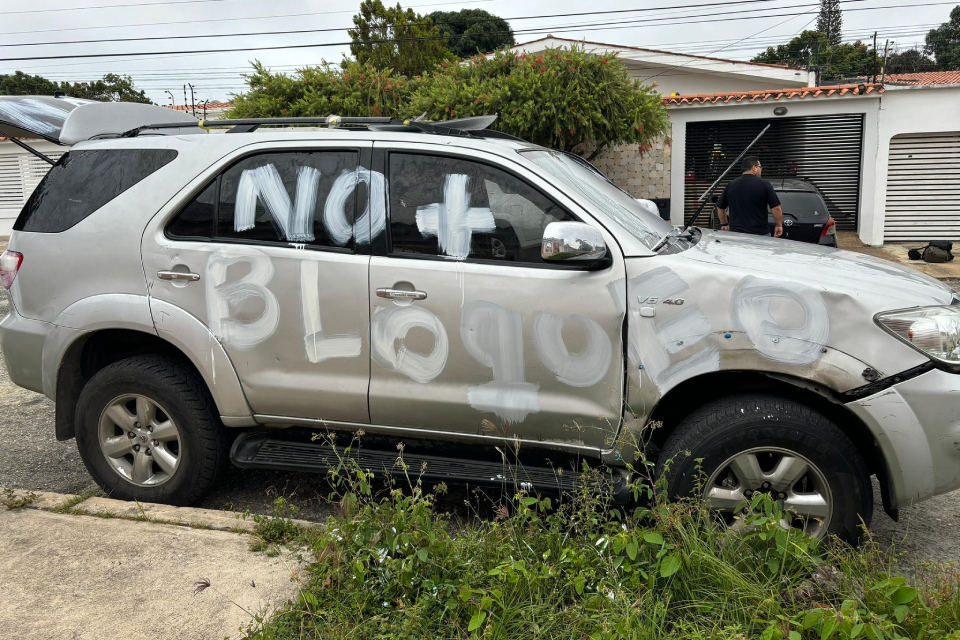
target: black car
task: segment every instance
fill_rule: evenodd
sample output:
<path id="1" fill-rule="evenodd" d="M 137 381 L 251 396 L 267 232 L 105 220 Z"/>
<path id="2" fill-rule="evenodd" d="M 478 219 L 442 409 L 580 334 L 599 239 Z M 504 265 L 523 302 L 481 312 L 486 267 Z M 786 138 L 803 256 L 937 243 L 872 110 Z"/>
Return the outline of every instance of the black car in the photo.
<path id="1" fill-rule="evenodd" d="M 772 179 L 771 182 L 780 200 L 783 211 L 784 224 L 782 238 L 834 247 L 837 247 L 836 223 L 829 213 L 825 202 L 819 190 L 809 182 L 797 179 Z M 771 235 L 776 225 L 773 216 L 769 214 L 768 221 Z"/>

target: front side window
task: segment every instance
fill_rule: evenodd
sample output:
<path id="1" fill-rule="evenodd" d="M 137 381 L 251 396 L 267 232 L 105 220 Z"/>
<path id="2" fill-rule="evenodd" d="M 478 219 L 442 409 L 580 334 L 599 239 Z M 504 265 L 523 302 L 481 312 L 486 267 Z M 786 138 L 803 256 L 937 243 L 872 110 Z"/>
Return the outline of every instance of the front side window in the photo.
<path id="1" fill-rule="evenodd" d="M 359 153 L 353 151 L 304 151 L 258 154 L 242 160 L 225 171 L 219 181 L 215 238 L 273 243 L 299 243 L 317 246 L 352 248 L 353 242 L 354 201 L 358 178 Z"/>
<path id="2" fill-rule="evenodd" d="M 531 186 L 504 171 L 485 164 L 458 158 L 417 154 L 391 153 L 389 157 L 389 189 L 391 252 L 395 255 L 437 256 L 458 259 L 474 259 L 543 264 L 540 254 L 543 231 L 550 222 L 576 219 Z"/>
<path id="3" fill-rule="evenodd" d="M 674 229 L 666 220 L 652 214 L 644 208 L 632 197 L 612 184 L 595 169 L 585 167 L 582 161 L 572 159 L 565 153 L 542 149 L 521 151 L 522 155 L 573 190 L 585 200 L 589 202 L 649 248 L 653 248 L 664 236 Z"/>

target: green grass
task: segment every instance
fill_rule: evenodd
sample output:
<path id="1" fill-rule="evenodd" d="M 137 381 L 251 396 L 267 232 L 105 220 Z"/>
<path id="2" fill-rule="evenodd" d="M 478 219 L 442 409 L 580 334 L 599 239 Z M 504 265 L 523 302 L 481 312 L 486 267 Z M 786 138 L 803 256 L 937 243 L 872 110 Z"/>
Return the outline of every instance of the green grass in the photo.
<path id="1" fill-rule="evenodd" d="M 8 510 L 15 510 L 24 508 L 30 505 L 37 499 L 38 495 L 32 491 L 20 492 L 10 488 L 5 488 L 0 497 L 0 503 Z"/>
<path id="2" fill-rule="evenodd" d="M 763 494 L 752 500 L 743 533 L 719 529 L 703 505 L 694 501 L 674 503 L 662 499 L 662 488 L 646 482 L 633 487 L 639 503 L 649 505 L 624 514 L 605 497 L 585 491 L 553 500 L 519 493 L 493 516 L 464 523 L 437 511 L 436 492 L 427 492 L 413 479 L 405 491 L 394 487 L 384 496 L 377 496 L 372 475 L 345 461 L 330 478 L 338 489 L 340 514 L 313 536 L 309 578 L 298 597 L 250 635 L 265 640 L 320 638 L 324 640 L 454 638 L 517 639 L 720 639 L 935 638 L 960 639 L 960 575 L 954 566 L 931 563 L 917 568 L 911 582 L 902 576 L 897 557 L 869 539 L 857 550 L 832 539 L 819 543 L 778 525 L 783 513 Z M 275 541 L 289 538 L 282 524 L 279 528 Z"/>

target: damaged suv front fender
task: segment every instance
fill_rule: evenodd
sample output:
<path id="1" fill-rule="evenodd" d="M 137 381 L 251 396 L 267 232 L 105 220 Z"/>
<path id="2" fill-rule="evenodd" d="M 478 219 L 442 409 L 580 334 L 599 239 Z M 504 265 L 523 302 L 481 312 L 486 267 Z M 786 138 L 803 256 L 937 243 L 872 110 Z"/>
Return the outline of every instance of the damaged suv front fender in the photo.
<path id="1" fill-rule="evenodd" d="M 932 369 L 921 375 L 892 386 L 873 395 L 848 403 L 847 407 L 864 422 L 871 431 L 887 462 L 891 492 L 890 497 L 893 508 L 901 508 L 933 496 L 960 488 L 960 375 Z"/>

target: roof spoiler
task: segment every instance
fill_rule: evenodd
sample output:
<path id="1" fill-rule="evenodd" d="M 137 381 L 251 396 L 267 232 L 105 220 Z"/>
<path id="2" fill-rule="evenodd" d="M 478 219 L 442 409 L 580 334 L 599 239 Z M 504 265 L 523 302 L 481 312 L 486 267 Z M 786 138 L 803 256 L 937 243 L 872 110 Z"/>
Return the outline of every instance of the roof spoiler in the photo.
<path id="1" fill-rule="evenodd" d="M 53 161 L 17 138 L 38 138 L 60 145 L 70 145 L 97 138 L 117 137 L 129 129 L 162 119 L 178 125 L 164 134 L 171 135 L 206 133 L 203 129 L 197 127 L 198 120 L 188 114 L 153 105 L 119 102 L 100 102 L 64 97 L 38 96 L 0 96 L 0 136 L 7 136 L 15 143 L 48 162 Z"/>

